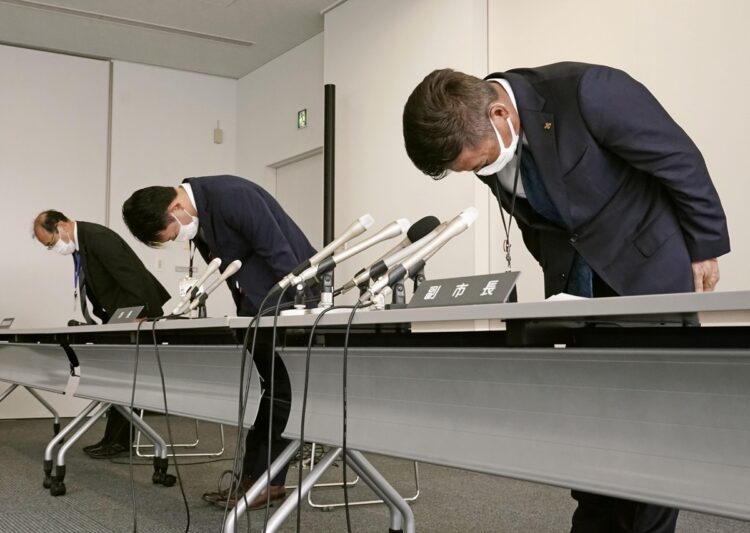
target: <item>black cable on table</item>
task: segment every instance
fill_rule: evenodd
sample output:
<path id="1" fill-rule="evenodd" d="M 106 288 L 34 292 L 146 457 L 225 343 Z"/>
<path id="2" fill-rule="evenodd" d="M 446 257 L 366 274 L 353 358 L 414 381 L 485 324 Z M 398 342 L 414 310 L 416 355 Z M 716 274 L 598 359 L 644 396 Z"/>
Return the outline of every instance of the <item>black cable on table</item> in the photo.
<path id="1" fill-rule="evenodd" d="M 280 293 L 277 302 L 274 315 L 272 335 L 271 358 L 270 393 L 269 420 L 267 442 L 267 481 L 266 492 L 267 496 L 264 521 L 263 531 L 266 530 L 269 516 L 270 500 L 271 474 L 270 470 L 272 450 L 273 415 L 275 396 L 275 365 L 276 355 L 275 351 L 276 345 L 276 336 L 279 313 L 279 307 L 288 287 L 287 285 Z"/>
<path id="2" fill-rule="evenodd" d="M 129 474 L 131 489 L 131 497 L 133 516 L 133 527 L 132 532 L 137 533 L 137 509 L 133 469 L 133 451 L 132 447 L 133 437 L 133 423 L 131 418 L 129 426 Z M 134 401 L 140 352 L 139 354 L 140 345 L 139 338 L 142 321 L 137 324 L 135 344 L 136 349 L 131 392 L 130 411 L 132 414 L 134 406 Z"/>
<path id="3" fill-rule="evenodd" d="M 343 483 L 347 532 L 351 533 L 351 521 L 350 517 L 347 480 L 347 443 L 346 439 L 347 433 L 347 368 L 348 358 L 349 336 L 352 323 L 357 310 L 362 307 L 362 302 L 357 301 L 353 307 L 347 323 L 344 342 L 342 380 L 342 414 L 343 418 L 342 433 L 342 445 L 343 467 L 342 471 L 343 477 Z"/>
<path id="4" fill-rule="evenodd" d="M 155 352 L 161 383 L 165 415 L 170 448 L 175 469 L 176 476 L 183 500 L 186 512 L 186 524 L 185 533 L 188 533 L 190 526 L 190 511 L 189 506 L 184 489 L 177 460 L 172 434 L 168 408 L 164 374 L 159 351 L 155 331 L 157 318 L 152 323 L 152 334 Z M 131 447 L 131 458 L 132 456 L 132 445 Z"/>
<path id="5" fill-rule="evenodd" d="M 319 313 L 312 326 L 309 337 L 306 355 L 304 384 L 300 428 L 300 441 L 303 448 L 305 443 L 304 436 L 305 422 L 309 384 L 309 377 L 312 345 L 316 328 L 323 316 L 330 311 L 336 309 L 344 309 L 353 308 L 353 306 L 332 306 Z M 301 453 L 299 458 L 298 475 L 296 531 L 300 533 L 302 508 L 301 501 L 302 475 L 304 453 Z"/>
<path id="6" fill-rule="evenodd" d="M 169 443 L 175 468 L 176 475 L 180 488 L 186 512 L 186 517 L 187 521 L 186 526 L 185 533 L 189 533 L 190 523 L 190 513 L 189 506 L 184 489 L 175 453 L 170 423 L 164 374 L 159 353 L 155 330 L 157 321 L 168 317 L 166 315 L 157 317 L 152 320 L 152 335 L 156 358 L 160 376 Z M 137 533 L 137 510 L 133 472 L 133 419 L 134 403 L 138 369 L 140 356 L 140 333 L 141 327 L 144 321 L 139 321 L 137 325 L 136 334 L 136 349 L 130 405 L 129 446 L 129 474 L 131 486 L 131 494 L 133 510 L 133 533 Z"/>
<path id="7" fill-rule="evenodd" d="M 230 496 L 237 485 L 238 487 L 242 478 L 244 467 L 244 460 L 238 469 L 237 463 L 240 449 L 242 449 L 241 442 L 244 420 L 249 394 L 250 385 L 252 380 L 253 360 L 260 320 L 261 317 L 269 311 L 276 310 L 276 306 L 265 308 L 263 307 L 269 298 L 274 293 L 269 292 L 264 298 L 259 307 L 259 311 L 251 320 L 246 329 L 243 341 L 240 374 L 240 381 L 238 415 L 238 431 L 233 466 L 232 470 L 233 474 L 239 471 L 239 476 L 235 479 L 234 474 L 228 491 Z M 250 359 L 249 370 L 245 378 L 245 367 L 247 364 L 247 356 L 250 333 L 253 329 L 253 337 L 252 344 L 250 348 Z M 226 517 L 229 511 L 229 498 L 227 498 L 224 513 L 224 521 L 222 525 L 222 533 L 224 529 L 223 525 L 226 521 Z M 278 307 L 278 309 L 293 305 L 293 302 L 288 302 Z M 250 516 L 248 512 L 248 532 L 250 527 Z"/>
<path id="8" fill-rule="evenodd" d="M 239 485 L 241 481 L 244 465 L 238 468 L 237 464 L 240 451 L 242 447 L 241 443 L 244 421 L 245 410 L 249 393 L 249 388 L 252 376 L 252 364 L 254 353 L 259 321 L 264 311 L 263 307 L 270 295 L 270 291 L 262 301 L 257 314 L 252 318 L 247 327 L 244 335 L 241 355 L 240 376 L 240 381 L 238 399 L 238 428 L 232 472 L 232 476 L 225 505 L 222 527 L 221 531 L 224 532 L 224 526 L 229 509 L 229 499 L 235 489 L 235 485 L 239 490 Z M 251 350 L 250 367 L 247 378 L 247 387 L 245 384 L 244 370 L 247 363 L 247 356 L 249 337 L 253 325 L 255 325 Z M 235 479 L 235 473 L 239 471 L 239 477 Z M 248 513 L 248 532 L 250 518 Z M 236 514 L 236 506 L 234 511 Z"/>

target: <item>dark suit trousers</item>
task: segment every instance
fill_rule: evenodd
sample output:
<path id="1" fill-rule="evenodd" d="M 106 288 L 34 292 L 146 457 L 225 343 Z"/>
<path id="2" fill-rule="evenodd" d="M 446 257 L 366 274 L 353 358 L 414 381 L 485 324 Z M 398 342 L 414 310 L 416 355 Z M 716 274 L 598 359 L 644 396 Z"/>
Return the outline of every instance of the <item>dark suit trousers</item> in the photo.
<path id="1" fill-rule="evenodd" d="M 130 432 L 130 423 L 120 412 L 113 408 L 109 408 L 107 416 L 107 423 L 103 440 L 106 442 L 113 442 L 118 443 L 127 448 L 130 442 L 129 434 Z"/>
<path id="2" fill-rule="evenodd" d="M 245 451 L 243 462 L 243 475 L 249 475 L 256 479 L 260 478 L 267 469 L 268 463 L 268 444 L 269 426 L 271 430 L 271 449 L 270 462 L 274 461 L 289 443 L 287 439 L 281 437 L 288 420 L 291 403 L 291 385 L 288 373 L 279 355 L 275 352 L 274 375 L 274 390 L 273 423 L 269 424 L 270 419 L 269 412 L 271 401 L 271 345 L 265 342 L 258 342 L 255 347 L 254 362 L 260 378 L 263 391 L 257 416 L 252 427 L 248 431 L 246 436 Z M 284 485 L 288 464 L 272 480 L 272 485 Z"/>
<path id="3" fill-rule="evenodd" d="M 675 509 L 606 496 L 582 492 L 573 490 L 571 494 L 574 499 L 578 501 L 578 506 L 573 515 L 571 533 L 674 533 L 679 510 Z"/>
<path id="4" fill-rule="evenodd" d="M 578 502 L 578 506 L 573 515 L 571 533 L 674 533 L 679 510 L 670 508 L 612 497 L 572 490 L 571 495 Z M 618 296 L 618 294 L 603 282 L 595 273 L 593 279 L 593 291 L 594 297 Z"/>

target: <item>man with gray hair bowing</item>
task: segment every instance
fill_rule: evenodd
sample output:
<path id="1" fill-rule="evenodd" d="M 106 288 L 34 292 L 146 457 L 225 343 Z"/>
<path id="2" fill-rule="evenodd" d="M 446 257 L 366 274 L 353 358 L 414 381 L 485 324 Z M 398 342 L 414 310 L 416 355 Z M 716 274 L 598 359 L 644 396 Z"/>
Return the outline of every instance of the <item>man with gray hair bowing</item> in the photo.
<path id="1" fill-rule="evenodd" d="M 567 62 L 535 68 L 516 69 L 487 76 L 484 80 L 448 69 L 433 71 L 415 88 L 404 107 L 403 132 L 407 154 L 420 170 L 438 180 L 449 171 L 473 171 L 491 190 L 500 205 L 506 233 L 505 250 L 510 254 L 509 229 L 503 210 L 516 219 L 527 247 L 543 269 L 546 296 L 564 292 L 586 297 L 712 291 L 719 279 L 718 257 L 730 251 L 729 238 L 723 208 L 698 148 L 644 86 L 620 70 L 604 66 Z M 678 510 L 611 497 L 572 491 L 579 505 L 573 517 L 572 533 L 674 533 Z"/>

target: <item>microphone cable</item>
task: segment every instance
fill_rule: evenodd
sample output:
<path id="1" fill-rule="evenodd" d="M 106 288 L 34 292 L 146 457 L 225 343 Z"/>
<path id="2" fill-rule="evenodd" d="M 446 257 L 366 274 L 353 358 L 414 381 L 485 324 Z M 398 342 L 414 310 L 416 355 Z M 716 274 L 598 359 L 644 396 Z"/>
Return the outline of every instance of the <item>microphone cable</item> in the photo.
<path id="1" fill-rule="evenodd" d="M 342 455 L 343 459 L 342 464 L 343 468 L 342 471 L 347 532 L 351 533 L 351 523 L 349 505 L 347 478 L 347 395 L 347 375 L 348 359 L 349 337 L 353 320 L 357 310 L 364 306 L 361 301 L 357 301 L 353 307 L 348 319 L 345 333 L 343 357 L 342 382 L 342 415 L 343 419 L 342 430 Z"/>
<path id="2" fill-rule="evenodd" d="M 229 500 L 234 491 L 239 490 L 244 468 L 244 462 L 238 469 L 238 461 L 240 450 L 244 450 L 242 439 L 245 412 L 249 393 L 249 389 L 252 377 L 254 353 L 259 323 L 261 317 L 265 311 L 264 306 L 271 294 L 270 290 L 260 304 L 258 312 L 249 322 L 244 334 L 240 362 L 240 378 L 238 400 L 238 416 L 237 433 L 231 480 L 228 490 L 221 530 L 223 533 L 229 508 Z M 250 364 L 247 379 L 244 375 L 247 359 L 248 346 L 251 330 L 253 330 L 253 339 L 250 351 Z M 235 525 L 237 520 L 236 506 L 232 509 L 235 514 Z M 248 512 L 248 532 L 250 527 L 250 517 Z"/>
<path id="3" fill-rule="evenodd" d="M 135 345 L 136 349 L 129 409 L 130 422 L 129 427 L 129 473 L 133 514 L 133 533 L 137 533 L 137 508 L 133 470 L 133 419 L 135 394 L 140 356 L 140 331 L 145 320 L 137 322 Z M 157 321 L 168 316 L 163 315 L 152 319 L 152 334 L 157 364 L 159 370 L 165 414 L 169 443 L 175 468 L 176 476 L 180 488 L 183 501 L 185 507 L 187 520 L 185 533 L 190 530 L 190 513 L 189 506 L 184 489 L 175 453 L 169 417 L 164 374 L 157 343 L 155 330 Z"/>
<path id="4" fill-rule="evenodd" d="M 354 306 L 333 306 L 323 310 L 316 318 L 311 328 L 307 348 L 305 364 L 305 372 L 301 413 L 300 432 L 300 441 L 303 448 L 305 441 L 304 436 L 307 401 L 309 386 L 309 379 L 312 345 L 316 328 L 318 324 L 325 314 L 335 309 L 350 309 Z M 302 474 L 304 454 L 300 453 L 298 468 L 297 511 L 296 524 L 296 532 L 300 533 L 302 508 L 301 501 Z"/>
<path id="5" fill-rule="evenodd" d="M 269 516 L 271 479 L 270 471 L 272 450 L 273 417 L 275 394 L 275 382 L 276 342 L 277 326 L 281 302 L 288 288 L 288 285 L 280 293 L 277 301 L 274 314 L 272 336 L 272 344 L 270 354 L 271 358 L 270 391 L 269 419 L 267 441 L 267 472 L 266 501 L 264 523 L 262 532 L 266 530 Z"/>
<path id="6" fill-rule="evenodd" d="M 269 298 L 274 294 L 274 290 L 269 291 L 260 304 L 258 313 L 252 317 L 245 331 L 243 339 L 240 369 L 240 384 L 238 402 L 238 430 L 232 470 L 233 474 L 227 494 L 231 495 L 242 479 L 244 468 L 244 459 L 238 468 L 240 450 L 244 448 L 241 443 L 243 426 L 252 378 L 254 354 L 261 317 L 270 311 L 274 311 L 277 318 L 280 310 L 295 305 L 292 301 L 281 304 L 281 300 L 288 287 L 282 291 L 276 306 L 264 307 Z M 225 505 L 221 531 L 224 532 L 224 526 L 229 509 L 229 497 Z M 249 368 L 245 378 L 245 367 L 249 365 L 247 356 L 251 331 L 253 331 L 252 342 L 249 349 L 250 353 Z M 305 299 L 305 303 L 313 303 L 319 299 L 317 295 Z M 273 370 L 272 366 L 271 400 L 273 405 Z M 272 420 L 269 420 L 269 435 L 271 434 Z M 248 513 L 248 530 L 250 529 L 250 514 Z M 274 329 L 274 344 L 275 342 L 275 327 Z M 232 511 L 236 513 L 236 506 Z M 276 325 L 276 317 L 273 324 Z M 238 476 L 233 475 L 238 472 Z"/>
<path id="7" fill-rule="evenodd" d="M 175 470 L 177 480 L 181 493 L 186 513 L 186 524 L 185 533 L 188 533 L 190 528 L 190 511 L 189 506 L 184 489 L 177 459 L 172 433 L 167 400 L 164 372 L 163 369 L 155 331 L 157 320 L 164 317 L 160 317 L 152 321 L 152 335 L 156 359 L 158 367 L 161 384 L 166 423 L 170 449 Z M 166 472 L 167 462 L 162 473 L 166 477 Z"/>
<path id="8" fill-rule="evenodd" d="M 131 492 L 131 497 L 133 517 L 133 524 L 132 533 L 137 533 L 137 507 L 133 468 L 133 451 L 132 447 L 133 437 L 133 423 L 131 418 L 129 425 L 129 476 Z M 129 406 L 131 414 L 134 407 L 134 400 L 139 362 L 140 338 L 140 332 L 143 321 L 139 321 L 137 325 L 135 342 L 136 346 L 131 393 L 130 405 Z"/>
<path id="9" fill-rule="evenodd" d="M 263 308 L 267 301 L 274 293 L 270 291 L 262 301 L 257 314 L 252 317 L 246 329 L 243 340 L 240 370 L 240 384 L 238 402 L 238 430 L 232 471 L 233 474 L 228 494 L 231 495 L 242 479 L 244 468 L 244 461 L 238 466 L 240 450 L 244 448 L 241 443 L 243 426 L 252 378 L 254 355 L 260 321 L 261 317 L 270 311 L 277 310 L 275 306 Z M 249 366 L 246 378 L 245 375 L 245 367 L 249 365 L 247 355 L 251 331 L 253 331 L 252 342 L 249 349 L 250 353 Z M 224 512 L 224 524 L 229 511 L 229 498 L 227 499 Z M 287 302 L 278 307 L 278 309 L 292 306 L 294 302 Z M 248 531 L 250 526 L 250 516 L 248 512 Z M 235 507 L 232 512 L 237 512 Z M 224 530 L 224 525 L 222 526 L 222 533 Z M 238 476 L 233 475 L 237 472 Z"/>

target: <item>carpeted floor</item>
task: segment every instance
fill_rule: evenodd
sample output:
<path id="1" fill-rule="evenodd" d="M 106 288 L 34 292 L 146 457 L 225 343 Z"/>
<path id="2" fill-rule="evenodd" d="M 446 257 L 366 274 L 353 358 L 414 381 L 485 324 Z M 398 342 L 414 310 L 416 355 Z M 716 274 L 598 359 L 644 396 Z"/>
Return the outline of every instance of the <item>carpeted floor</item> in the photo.
<path id="1" fill-rule="evenodd" d="M 80 450 L 83 446 L 99 441 L 105 423 L 101 421 L 72 448 L 67 457 L 66 496 L 53 497 L 42 486 L 42 461 L 44 449 L 52 434 L 50 420 L 2 420 L 0 424 L 0 533 L 97 533 L 134 531 L 132 498 L 127 456 L 111 461 L 90 459 Z M 566 533 L 575 504 L 565 489 L 423 464 L 419 466 L 421 494 L 413 506 L 418 532 Z M 134 477 L 137 511 L 137 531 L 143 533 L 183 532 L 188 524 L 179 486 L 167 488 L 151 484 L 152 468 L 149 461 L 135 457 Z M 221 532 L 223 510 L 201 501 L 201 493 L 215 489 L 221 471 L 231 468 L 236 431 L 226 428 L 227 452 L 218 460 L 187 458 L 180 459 L 180 470 L 190 511 L 190 532 Z M 750 523 L 682 511 L 678 524 L 678 533 L 750 533 Z M 325 511 L 305 505 L 302 511 L 302 531 L 312 533 L 345 532 L 347 527 L 343 508 Z M 411 462 L 370 455 L 370 460 L 403 495 L 413 495 L 415 489 Z M 383 505 L 351 507 L 352 532 L 388 532 L 388 512 Z M 201 422 L 199 452 L 216 450 L 220 447 L 218 425 Z M 176 442 L 194 441 L 194 422 L 173 418 L 173 429 Z M 316 489 L 313 495 L 314 503 L 324 505 L 344 500 L 341 489 Z M 263 529 L 264 511 L 250 513 L 249 531 L 259 532 Z M 350 500 L 369 499 L 374 496 L 360 483 L 350 491 Z M 152 426 L 166 436 L 164 417 L 156 416 L 146 418 Z M 296 517 L 293 513 L 281 531 L 295 532 Z M 341 466 L 333 469 L 324 481 L 341 480 Z M 296 483 L 297 469 L 292 468 L 287 479 L 288 484 Z M 244 520 L 237 531 L 249 530 Z"/>

